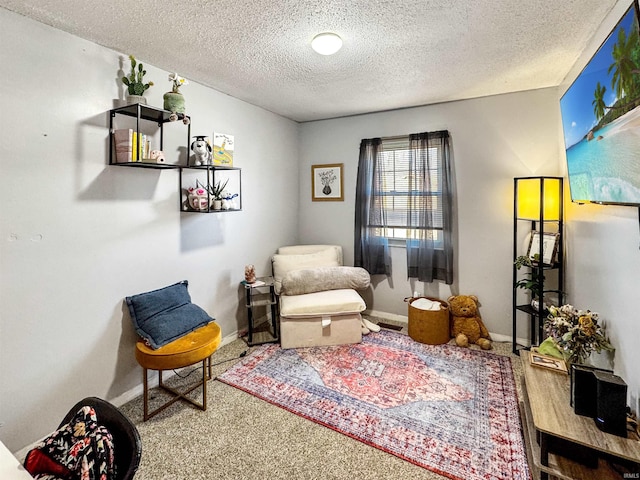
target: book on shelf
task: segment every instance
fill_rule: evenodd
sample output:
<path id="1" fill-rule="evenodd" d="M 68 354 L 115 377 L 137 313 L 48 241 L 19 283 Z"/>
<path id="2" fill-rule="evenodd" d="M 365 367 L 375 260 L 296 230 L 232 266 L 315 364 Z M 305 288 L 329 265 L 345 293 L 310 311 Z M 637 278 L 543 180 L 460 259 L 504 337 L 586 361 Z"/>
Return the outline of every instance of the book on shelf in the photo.
<path id="1" fill-rule="evenodd" d="M 133 143 L 132 145 L 133 133 L 133 129 L 116 129 L 114 132 L 114 136 L 116 159 L 116 163 L 124 163 L 132 161 Z"/>
<path id="2" fill-rule="evenodd" d="M 138 136 L 137 132 L 133 131 L 132 132 L 132 159 L 130 159 L 134 162 L 138 161 L 138 144 L 137 140 Z"/>
<path id="3" fill-rule="evenodd" d="M 114 132 L 114 137 L 116 157 L 116 163 L 137 162 L 149 159 L 151 149 L 150 140 L 147 135 L 137 132 L 132 129 L 116 129 Z"/>

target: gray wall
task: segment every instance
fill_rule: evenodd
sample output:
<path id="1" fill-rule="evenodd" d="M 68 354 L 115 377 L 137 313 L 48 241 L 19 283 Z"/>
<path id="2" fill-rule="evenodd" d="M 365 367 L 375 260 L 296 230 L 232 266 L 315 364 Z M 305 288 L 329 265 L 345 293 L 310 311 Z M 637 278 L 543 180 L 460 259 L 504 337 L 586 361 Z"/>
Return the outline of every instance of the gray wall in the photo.
<path id="1" fill-rule="evenodd" d="M 247 263 L 255 263 L 258 274 L 270 273 L 269 257 L 278 246 L 297 241 L 298 124 L 195 83 L 182 87 L 192 121 L 192 134 L 212 135 L 214 130 L 236 135 L 235 165 L 243 169 L 243 211 L 225 214 L 179 213 L 178 172 L 107 166 L 108 111 L 122 92 L 116 76 L 123 55 L 0 9 L 0 64 L 7 80 L 2 96 L 3 113 L 0 117 L 0 238 L 0 439 L 14 452 L 52 431 L 71 405 L 84 396 L 94 395 L 121 402 L 141 391 L 141 371 L 134 359 L 135 334 L 123 305 L 123 297 L 188 279 L 192 300 L 217 318 L 225 338 L 234 338 L 237 331 L 246 328 L 246 313 L 241 306 L 239 286 Z M 156 83 L 147 93 L 149 104 L 162 107 L 162 94 L 170 89 L 169 73 L 145 64 L 148 78 Z"/>
<path id="2" fill-rule="evenodd" d="M 556 174 L 560 146 L 558 137 L 559 117 L 556 89 L 545 89 L 366 115 L 308 123 L 301 125 L 300 204 L 300 238 L 305 243 L 333 241 L 344 245 L 346 264 L 353 263 L 353 237 L 355 186 L 360 139 L 446 129 L 451 135 L 457 205 L 457 235 L 455 283 L 450 287 L 442 283 L 425 284 L 406 278 L 405 248 L 392 248 L 392 278 L 388 280 L 383 276 L 374 276 L 374 286 L 367 299 L 369 309 L 400 315 L 407 315 L 407 304 L 402 300 L 416 291 L 444 299 L 453 294 L 475 294 L 480 298 L 482 316 L 490 331 L 507 336 L 511 334 L 511 318 L 513 177 L 537 174 Z M 310 192 L 310 165 L 324 163 L 344 163 L 345 177 L 345 202 L 312 202 Z M 519 336 L 527 337 L 526 323 L 523 319 Z"/>

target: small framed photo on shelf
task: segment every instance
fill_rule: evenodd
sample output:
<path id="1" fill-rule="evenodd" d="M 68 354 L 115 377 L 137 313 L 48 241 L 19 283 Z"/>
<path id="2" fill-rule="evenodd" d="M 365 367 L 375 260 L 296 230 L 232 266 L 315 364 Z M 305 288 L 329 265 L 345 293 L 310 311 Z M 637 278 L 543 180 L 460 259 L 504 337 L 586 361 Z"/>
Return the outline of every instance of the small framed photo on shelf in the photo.
<path id="1" fill-rule="evenodd" d="M 568 372 L 567 366 L 565 361 L 561 359 L 539 353 L 535 347 L 532 347 L 529 353 L 530 357 L 530 361 L 532 365 L 543 368 L 549 369 L 558 372 L 567 374 Z"/>
<path id="2" fill-rule="evenodd" d="M 536 254 L 539 254 L 541 241 L 542 241 L 542 263 L 548 265 L 552 265 L 556 260 L 559 241 L 559 233 L 544 233 L 541 240 L 541 233 L 537 231 L 531 231 L 530 240 L 528 248 L 527 256 L 533 260 Z"/>
<path id="3" fill-rule="evenodd" d="M 234 136 L 229 134 L 220 133 L 214 132 L 213 137 L 213 165 L 220 166 L 231 167 L 233 166 L 234 144 Z"/>
<path id="4" fill-rule="evenodd" d="M 312 201 L 344 201 L 343 182 L 343 164 L 325 164 L 321 165 L 312 165 Z"/>

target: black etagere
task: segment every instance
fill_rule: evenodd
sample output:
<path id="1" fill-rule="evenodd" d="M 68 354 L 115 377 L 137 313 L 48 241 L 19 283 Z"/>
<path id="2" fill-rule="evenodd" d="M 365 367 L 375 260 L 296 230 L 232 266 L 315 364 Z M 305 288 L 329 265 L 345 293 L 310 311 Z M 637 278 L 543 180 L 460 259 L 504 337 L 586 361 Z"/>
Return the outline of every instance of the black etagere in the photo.
<path id="1" fill-rule="evenodd" d="M 512 298 L 513 311 L 512 316 L 512 349 L 514 354 L 518 352 L 517 335 L 518 318 L 523 317 L 529 320 L 530 335 L 528 347 L 539 344 L 543 339 L 544 321 L 549 311 L 544 305 L 545 299 L 554 305 L 561 305 L 564 300 L 564 245 L 563 178 L 550 176 L 514 177 L 513 279 Z M 536 309 L 531 304 L 532 297 L 528 303 L 518 303 L 518 289 L 515 284 L 523 275 L 535 275 L 538 280 L 536 290 L 530 295 L 537 298 L 539 303 Z M 514 262 L 521 255 L 528 255 L 532 260 L 532 266 L 526 266 L 518 270 Z M 530 232 L 529 242 L 524 246 L 522 240 L 524 227 Z"/>

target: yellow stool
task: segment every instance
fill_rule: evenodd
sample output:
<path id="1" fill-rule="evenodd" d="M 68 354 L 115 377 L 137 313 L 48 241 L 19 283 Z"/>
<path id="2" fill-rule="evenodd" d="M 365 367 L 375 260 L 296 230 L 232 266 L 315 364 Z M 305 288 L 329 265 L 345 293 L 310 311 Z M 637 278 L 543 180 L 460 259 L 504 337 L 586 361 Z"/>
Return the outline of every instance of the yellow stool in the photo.
<path id="1" fill-rule="evenodd" d="M 211 365 L 211 356 L 221 343 L 221 329 L 217 323 L 212 322 L 158 349 L 152 349 L 141 340 L 136 343 L 136 359 L 143 368 L 144 394 L 144 422 L 150 418 L 168 407 L 181 398 L 205 411 L 207 407 L 206 400 L 206 381 L 212 378 Z M 202 363 L 203 375 L 202 380 L 184 392 L 180 392 L 164 384 L 162 380 L 162 370 L 171 370 L 192 365 L 201 361 Z M 148 413 L 148 369 L 157 370 L 159 378 L 159 387 L 174 395 L 172 399 L 152 412 Z M 202 405 L 185 396 L 200 386 L 204 387 Z"/>

